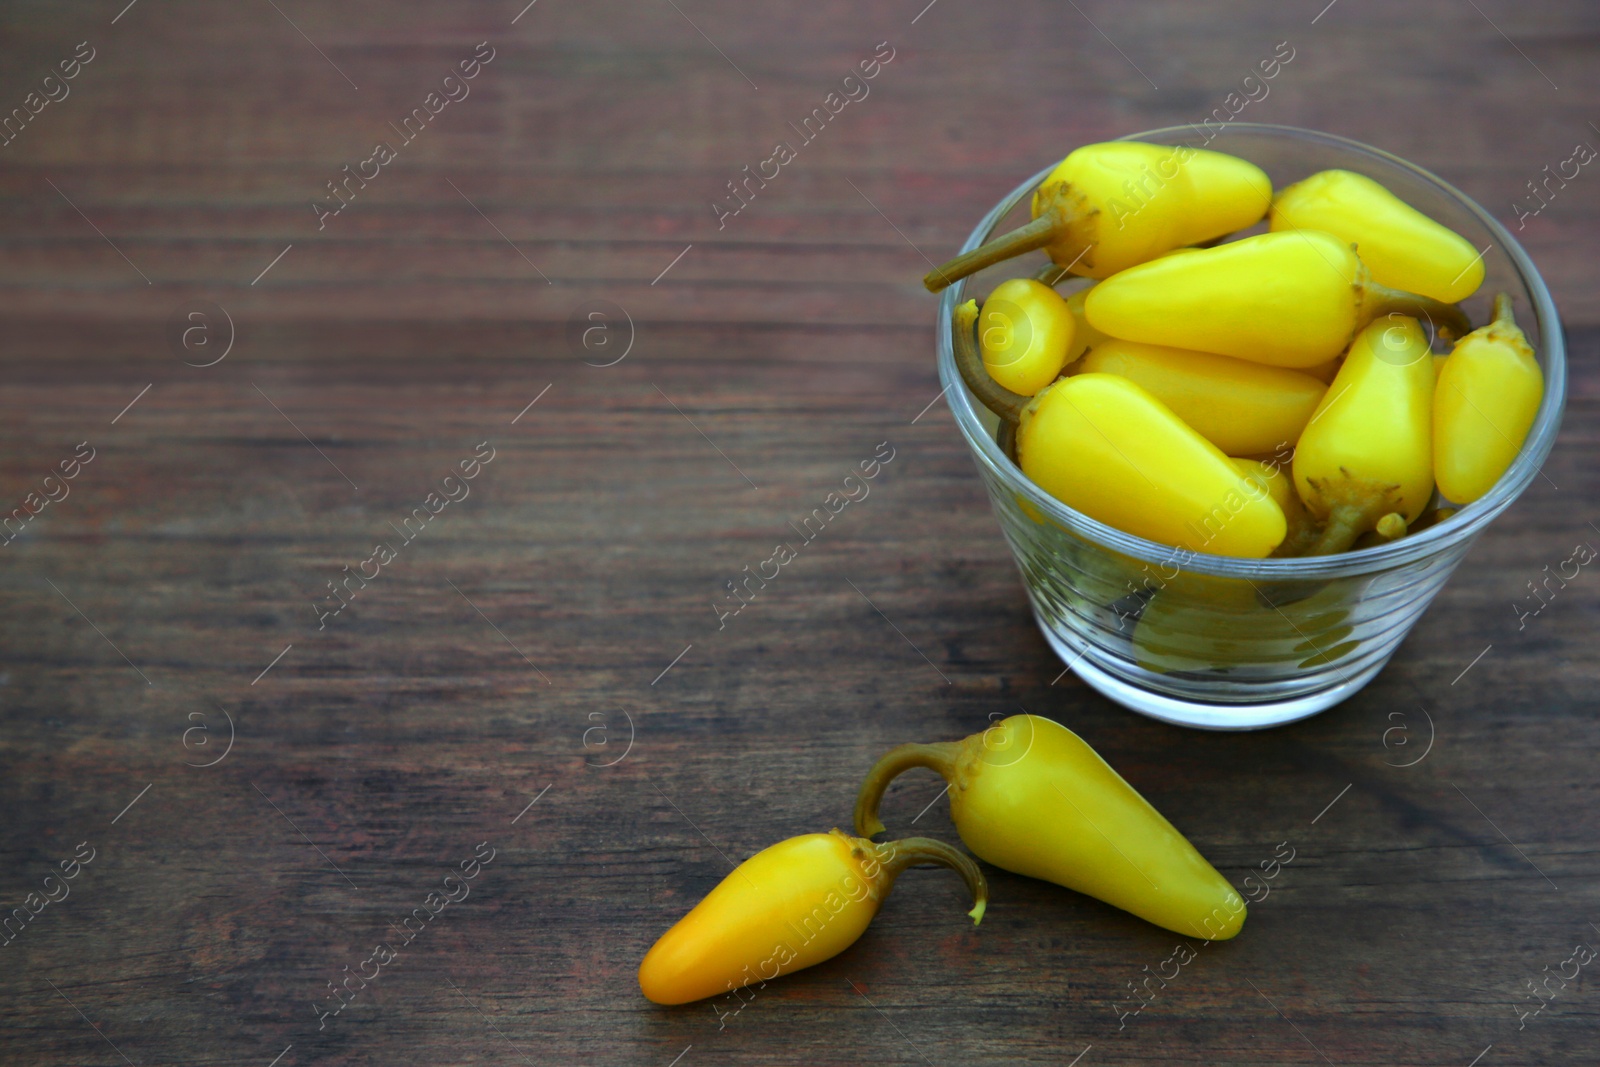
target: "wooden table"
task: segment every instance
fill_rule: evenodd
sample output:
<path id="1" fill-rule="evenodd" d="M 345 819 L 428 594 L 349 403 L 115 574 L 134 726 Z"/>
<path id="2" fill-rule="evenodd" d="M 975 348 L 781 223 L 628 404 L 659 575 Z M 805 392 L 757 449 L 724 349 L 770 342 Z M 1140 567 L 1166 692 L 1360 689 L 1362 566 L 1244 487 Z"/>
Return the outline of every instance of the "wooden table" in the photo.
<path id="1" fill-rule="evenodd" d="M 1260 735 L 1199 734 L 1135 717 L 1065 676 L 1041 639 L 934 374 L 925 262 L 951 253 L 984 206 L 1071 145 L 1207 116 L 1282 41 L 1295 53 L 1246 119 L 1322 128 L 1384 147 L 1438 172 L 1514 224 L 1514 201 L 1581 142 L 1600 144 L 1600 10 L 1588 2 L 1299 3 L 748 5 L 716 0 L 344 5 L 112 1 L 10 9 L 0 41 L 4 109 L 56 93 L 0 150 L 3 480 L 8 511 L 79 450 L 94 456 L 3 552 L 0 772 L 4 907 L 62 891 L 0 949 L 0 1062 L 22 1064 L 847 1063 L 1556 1064 L 1594 1062 L 1600 1005 L 1590 971 L 1530 996 L 1583 943 L 1598 946 L 1596 581 L 1587 569 L 1523 627 L 1513 605 L 1596 531 L 1600 317 L 1594 262 L 1600 183 L 1588 167 L 1525 223 L 1522 236 L 1566 314 L 1574 370 L 1565 428 L 1545 474 L 1486 535 L 1381 677 L 1324 716 Z M 1236 942 L 1207 948 L 1136 1015 L 1130 987 L 1161 967 L 1176 939 L 1095 901 L 991 869 L 994 907 L 975 931 L 948 873 L 914 872 L 855 949 L 738 1001 L 659 1010 L 638 995 L 634 969 L 651 941 L 741 859 L 781 837 L 847 823 L 859 776 L 892 743 L 958 737 L 1020 707 L 1064 721 L 1092 742 L 1236 883 L 1285 842 L 1296 852 Z M 872 487 L 739 615 L 718 621 L 725 590 L 883 441 L 896 455 Z M 331 991 L 474 854 L 493 860 L 337 1014 Z M 919 772 L 890 793 L 888 822 L 953 838 L 935 779 Z M 780 141 L 801 147 L 735 216 L 711 207 Z M 790 127 L 845 91 L 861 93 L 806 142 Z M 893 54 L 868 82 L 842 82 L 876 51 Z M 42 79 L 82 52 L 70 83 Z"/>

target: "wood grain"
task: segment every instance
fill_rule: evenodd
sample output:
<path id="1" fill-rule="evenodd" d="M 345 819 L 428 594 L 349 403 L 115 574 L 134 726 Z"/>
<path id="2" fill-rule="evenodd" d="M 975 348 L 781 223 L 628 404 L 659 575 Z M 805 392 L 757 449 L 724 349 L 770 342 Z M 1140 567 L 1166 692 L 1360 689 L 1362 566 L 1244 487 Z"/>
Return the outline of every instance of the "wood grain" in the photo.
<path id="1" fill-rule="evenodd" d="M 1258 735 L 1202 735 L 1134 717 L 1065 676 L 1039 636 L 962 441 L 937 397 L 924 261 L 949 255 L 984 206 L 1071 144 L 1201 118 L 1280 40 L 1297 55 L 1246 118 L 1326 129 L 1384 147 L 1438 172 L 1510 223 L 1525 183 L 1600 131 L 1600 15 L 1591 4 L 1321 3 L 806 5 L 642 2 L 487 4 L 138 4 L 26 5 L 0 15 L 0 102 L 11 108 L 85 38 L 97 56 L 0 156 L 0 490 L 12 508 L 84 440 L 96 457 L 3 553 L 0 628 L 0 905 L 14 907 L 85 840 L 96 856 L 0 953 L 0 1061 L 32 1064 L 759 1063 L 1108 1063 L 1569 1064 L 1593 1052 L 1600 1006 L 1586 972 L 1519 1029 L 1525 985 L 1600 936 L 1594 576 L 1585 572 L 1521 630 L 1511 604 L 1600 524 L 1600 312 L 1593 261 L 1600 183 L 1586 168 L 1521 233 L 1565 314 L 1573 375 L 1564 430 L 1542 479 L 1489 530 L 1384 673 L 1358 697 L 1314 720 Z M 779 838 L 845 823 L 862 772 L 888 745 L 967 734 L 1020 707 L 1060 719 L 1089 739 L 1236 883 L 1285 840 L 1297 853 L 1236 942 L 1208 947 L 1136 1017 L 1127 988 L 1172 953 L 1171 936 L 1094 901 L 994 870 L 990 916 L 973 930 L 947 872 L 910 873 L 863 941 L 836 960 L 763 988 L 737 1016 L 644 1003 L 633 974 L 651 940 L 744 857 Z M 496 57 L 371 186 L 321 232 L 308 202 L 484 39 Z M 883 40 L 896 50 L 871 87 L 721 231 L 709 204 Z M 724 629 L 711 605 L 882 441 L 897 451 L 874 486 Z M 336 1017 L 315 1007 L 481 841 L 498 851 L 478 879 Z M 496 458 L 323 629 L 314 605 L 484 440 Z M 168 346 L 167 320 L 199 299 L 225 307 L 237 338 L 217 366 L 186 367 Z M 933 776 L 912 774 L 889 793 L 887 822 L 954 840 Z M 627 312 L 634 347 L 610 368 L 571 338 L 600 300 Z"/>

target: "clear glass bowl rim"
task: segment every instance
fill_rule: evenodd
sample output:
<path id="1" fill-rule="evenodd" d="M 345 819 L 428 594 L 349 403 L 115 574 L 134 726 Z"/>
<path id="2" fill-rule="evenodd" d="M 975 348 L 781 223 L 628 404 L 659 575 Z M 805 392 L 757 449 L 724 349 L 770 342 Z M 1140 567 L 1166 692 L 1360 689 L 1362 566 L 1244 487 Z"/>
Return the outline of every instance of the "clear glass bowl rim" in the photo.
<path id="1" fill-rule="evenodd" d="M 1566 398 L 1565 340 L 1553 298 L 1528 254 L 1508 231 L 1478 203 L 1432 173 L 1383 150 L 1340 136 L 1291 126 L 1256 123 L 1231 123 L 1227 129 L 1311 141 L 1367 157 L 1406 171 L 1454 201 L 1478 219 L 1505 252 L 1530 295 L 1539 338 L 1537 349 L 1545 382 L 1543 400 L 1519 456 L 1490 491 L 1446 521 L 1389 544 L 1330 556 L 1252 559 L 1196 553 L 1132 535 L 1086 516 L 1042 491 L 1006 458 L 984 426 L 955 365 L 951 334 L 953 310 L 964 301 L 968 278 L 945 289 L 938 306 L 936 339 L 939 374 L 956 421 L 981 466 L 1048 519 L 1091 542 L 1141 562 L 1167 565 L 1182 557 L 1182 570 L 1215 576 L 1274 581 L 1331 579 L 1380 571 L 1422 560 L 1477 534 L 1519 496 L 1539 472 L 1556 439 Z M 981 219 L 960 250 L 964 253 L 984 243 L 1000 220 L 1037 187 L 1055 166 L 1054 162 L 1016 187 Z M 1185 125 L 1135 133 L 1119 139 L 1175 144 L 1195 135 L 1195 127 Z"/>

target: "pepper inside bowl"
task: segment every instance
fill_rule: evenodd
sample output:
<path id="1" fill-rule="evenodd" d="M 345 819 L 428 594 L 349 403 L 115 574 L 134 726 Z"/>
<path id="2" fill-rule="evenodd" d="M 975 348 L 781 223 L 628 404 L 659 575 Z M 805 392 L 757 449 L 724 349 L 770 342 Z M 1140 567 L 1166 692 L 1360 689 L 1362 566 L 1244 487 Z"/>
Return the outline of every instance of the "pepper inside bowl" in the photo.
<path id="1" fill-rule="evenodd" d="M 1435 176 L 1382 151 L 1339 137 L 1289 127 L 1236 123 L 1204 147 L 1248 160 L 1266 172 L 1276 190 L 1327 169 L 1369 176 L 1408 204 L 1482 248 L 1485 282 L 1461 305 L 1476 326 L 1488 322 L 1494 293 L 1507 293 L 1542 371 L 1545 389 L 1532 425 L 1515 459 L 1491 489 L 1444 520 L 1385 544 L 1329 555 L 1251 559 L 1197 552 L 1138 537 L 1061 503 L 1025 476 L 996 440 L 997 419 L 967 387 L 957 365 L 951 319 L 972 294 L 987 293 L 1003 280 L 1033 274 L 1048 262 L 1040 252 L 1002 263 L 953 284 L 942 294 L 936 328 L 939 369 L 958 425 L 969 444 L 1019 568 L 1039 626 L 1063 662 L 1095 689 L 1128 708 L 1167 722 L 1212 729 L 1254 729 L 1302 719 L 1351 696 L 1379 672 L 1487 524 L 1510 505 L 1535 477 L 1555 440 L 1566 395 L 1565 357 L 1561 329 L 1551 296 L 1526 253 L 1488 212 Z M 1017 187 L 983 218 L 964 245 L 963 253 L 1027 221 L 1029 200 L 1051 167 Z M 1194 127 L 1179 127 L 1133 135 L 1129 140 L 1202 148 Z M 1228 504 L 1219 499 L 1221 521 L 1227 522 Z"/>

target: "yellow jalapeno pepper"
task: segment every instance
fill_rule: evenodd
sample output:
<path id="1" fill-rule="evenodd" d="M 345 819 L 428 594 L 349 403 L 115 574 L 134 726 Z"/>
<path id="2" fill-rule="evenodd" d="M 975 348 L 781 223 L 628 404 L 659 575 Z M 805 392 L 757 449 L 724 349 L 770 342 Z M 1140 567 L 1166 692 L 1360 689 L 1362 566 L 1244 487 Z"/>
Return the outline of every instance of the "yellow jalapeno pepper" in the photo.
<path id="1" fill-rule="evenodd" d="M 979 857 L 1005 870 L 1049 881 L 1089 895 L 1173 931 L 1217 941 L 1238 934 L 1246 914 L 1244 902 L 1229 884 L 1172 825 L 1076 734 L 1052 720 L 1019 714 L 958 742 L 902 745 L 883 756 L 869 772 L 859 792 L 855 814 L 857 832 L 870 837 L 885 830 L 877 811 L 890 780 L 912 767 L 931 768 L 949 782 L 952 819 L 964 843 Z"/>
<path id="2" fill-rule="evenodd" d="M 1088 291 L 1095 283 L 1091 282 L 1086 286 L 1076 289 L 1064 298 L 1074 321 L 1073 339 L 1067 350 L 1066 361 L 1061 373 L 1069 375 L 1081 369 L 1077 364 L 1086 351 L 1112 338 L 1093 327 L 1087 320 L 1084 307 Z M 1033 279 L 1053 288 L 1069 275 L 1052 265 L 1041 270 Z"/>
<path id="3" fill-rule="evenodd" d="M 1271 497 L 1285 516 L 1287 531 L 1284 539 L 1270 554 L 1274 557 L 1301 556 L 1316 540 L 1321 526 L 1305 507 L 1294 487 L 1291 476 L 1285 472 L 1285 465 L 1292 460 L 1293 449 L 1281 449 L 1267 460 L 1248 458 L 1232 458 L 1232 462 L 1248 484 L 1256 486 Z"/>
<path id="4" fill-rule="evenodd" d="M 1361 259 L 1378 283 L 1455 304 L 1478 290 L 1486 273 L 1481 253 L 1463 237 L 1405 203 L 1377 181 L 1352 171 L 1326 170 L 1279 190 L 1272 201 L 1270 230 L 1321 230 L 1356 246 Z"/>
<path id="5" fill-rule="evenodd" d="M 1264 461 L 1248 458 L 1230 457 L 1230 461 L 1245 479 L 1255 485 L 1259 491 L 1269 495 L 1281 509 L 1287 508 L 1295 498 L 1293 488 L 1278 468 Z"/>
<path id="6" fill-rule="evenodd" d="M 1093 327 L 1087 320 L 1084 308 L 1090 286 L 1076 291 L 1066 296 L 1066 303 L 1073 316 L 1075 324 L 1073 342 L 1068 348 L 1067 362 L 1069 366 L 1076 361 L 1089 349 L 1111 338 Z"/>
<path id="7" fill-rule="evenodd" d="M 1212 554 L 1258 558 L 1266 556 L 1285 538 L 1285 517 L 1269 495 L 1251 492 L 1228 457 L 1144 389 L 1127 379 L 1103 373 L 1086 373 L 1063 379 L 1043 390 L 1023 411 L 1017 434 L 1017 454 L 1022 471 L 1046 492 L 1086 515 L 1136 536 Z"/>
<path id="8" fill-rule="evenodd" d="M 1441 495 L 1463 505 L 1479 499 L 1499 480 L 1519 452 L 1536 415 L 1543 393 L 1543 375 L 1528 340 L 1514 321 L 1510 297 L 1503 292 L 1496 297 L 1494 321 L 1461 339 L 1443 363 L 1434 396 L 1433 437 L 1436 473 Z"/>
<path id="9" fill-rule="evenodd" d="M 985 302 L 979 315 L 978 336 L 985 369 L 998 384 L 1020 395 L 1033 396 L 1056 378 L 1065 364 L 1075 329 L 1074 317 L 1066 301 L 1052 289 L 1034 279 L 1011 279 L 996 287 Z"/>
<path id="10" fill-rule="evenodd" d="M 1289 477 L 1285 476 L 1277 465 L 1260 460 L 1230 457 L 1231 462 L 1244 478 L 1269 496 L 1284 512 L 1287 519 L 1291 509 L 1303 509 Z"/>
<path id="11" fill-rule="evenodd" d="M 1122 141 L 1087 145 L 1074 150 L 1043 181 L 1032 197 L 1033 221 L 931 271 L 923 282 L 933 293 L 996 262 L 1044 247 L 1055 264 L 1080 275 L 1101 279 L 1174 248 L 1206 241 L 1248 227 L 1264 217 L 1272 199 L 1270 181 L 1260 168 L 1241 159 L 1209 150 Z"/>
<path id="12" fill-rule="evenodd" d="M 1295 443 L 1328 386 L 1305 373 L 1219 355 L 1113 338 L 1094 347 L 1079 364 L 1079 371 L 1114 374 L 1138 384 L 1176 413 L 1183 421 L 1228 455 L 1268 452 L 1281 445 Z"/>
<path id="13" fill-rule="evenodd" d="M 1389 513 L 1399 513 L 1407 521 L 1416 519 L 1428 505 L 1433 493 L 1432 422 L 1434 367 L 1427 336 L 1416 319 L 1398 315 L 1369 324 L 1357 337 L 1339 372 L 1300 439 L 1292 465 L 1296 488 L 1309 510 L 1325 524 L 1311 555 L 1343 551 Z"/>
<path id="14" fill-rule="evenodd" d="M 1204 351 L 1287 368 L 1310 368 L 1327 362 L 1348 346 L 1358 330 L 1379 316 L 1393 311 L 1429 318 L 1440 331 L 1459 337 L 1471 327 L 1461 309 L 1425 297 L 1389 289 L 1371 281 L 1359 257 L 1339 238 L 1312 230 L 1263 234 L 1134 266 L 1094 286 L 1086 300 L 1086 315 L 1096 328 L 1114 337 Z"/>
<path id="15" fill-rule="evenodd" d="M 986 881 L 974 861 L 950 846 L 927 838 L 912 838 L 881 844 L 834 831 L 803 835 L 775 844 L 743 862 L 653 945 L 640 965 L 638 977 L 643 995 L 658 1004 L 681 1004 L 725 993 L 823 962 L 852 945 L 862 935 L 900 874 L 913 864 L 936 863 L 960 872 L 975 900 L 969 915 L 979 923 L 989 899 Z"/>

